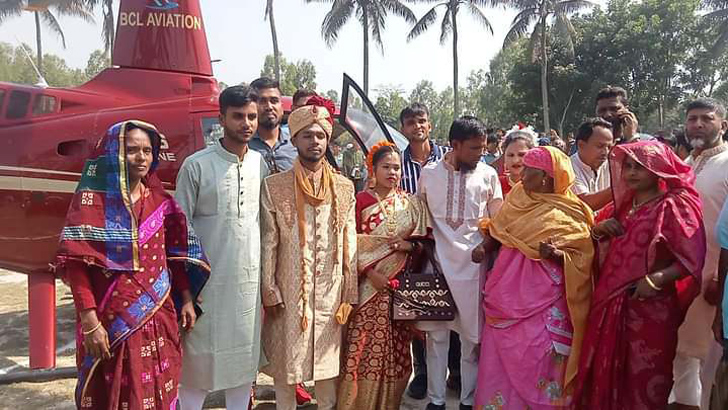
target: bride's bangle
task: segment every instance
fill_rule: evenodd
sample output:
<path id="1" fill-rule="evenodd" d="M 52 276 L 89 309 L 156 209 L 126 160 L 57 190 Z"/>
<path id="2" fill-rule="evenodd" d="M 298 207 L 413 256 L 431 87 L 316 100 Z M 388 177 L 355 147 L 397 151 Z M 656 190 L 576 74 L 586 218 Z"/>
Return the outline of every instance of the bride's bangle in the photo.
<path id="1" fill-rule="evenodd" d="M 661 291 L 664 290 L 660 287 L 658 287 L 650 277 L 649 275 L 645 275 L 645 278 L 649 286 L 656 291 Z"/>

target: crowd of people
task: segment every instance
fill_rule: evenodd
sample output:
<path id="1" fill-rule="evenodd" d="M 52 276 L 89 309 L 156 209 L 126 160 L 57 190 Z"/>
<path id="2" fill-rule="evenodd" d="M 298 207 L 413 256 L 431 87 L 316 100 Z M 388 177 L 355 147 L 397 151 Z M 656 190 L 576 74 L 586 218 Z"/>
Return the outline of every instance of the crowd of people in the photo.
<path id="1" fill-rule="evenodd" d="M 432 141 L 428 107 L 415 103 L 402 110 L 400 131 L 410 143 L 404 151 L 386 141 L 368 149 L 366 183 L 360 191 L 325 158 L 333 139 L 334 103 L 312 93 L 298 92 L 286 126 L 277 82 L 263 77 L 246 86 L 227 87 L 219 96 L 222 139 L 186 158 L 178 174 L 174 196 L 165 191 L 156 175 L 162 134 L 152 125 L 134 119 L 111 126 L 86 164 L 62 233 L 57 268 L 71 286 L 77 311 L 78 407 L 84 409 L 201 409 L 209 392 L 224 391 L 227 409 L 248 409 L 259 370 L 273 378 L 277 409 L 290 410 L 310 398 L 301 383 L 312 381 L 319 410 L 398 410 L 404 394 L 428 400 L 425 410 L 445 409 L 447 388 L 459 390 L 460 409 L 591 409 L 600 410 L 685 409 L 728 409 L 728 295 L 724 296 L 728 256 L 728 146 L 722 138 L 728 129 L 725 106 L 706 97 L 687 103 L 683 144 L 671 135 L 640 141 L 638 119 L 630 110 L 624 89 L 607 87 L 595 97 L 595 117 L 585 120 L 572 138 L 542 137 L 525 127 L 490 132 L 479 118 L 464 116 L 451 123 L 447 146 Z M 443 277 L 456 308 L 453 320 L 400 320 L 392 306 L 404 275 L 415 267 Z"/>

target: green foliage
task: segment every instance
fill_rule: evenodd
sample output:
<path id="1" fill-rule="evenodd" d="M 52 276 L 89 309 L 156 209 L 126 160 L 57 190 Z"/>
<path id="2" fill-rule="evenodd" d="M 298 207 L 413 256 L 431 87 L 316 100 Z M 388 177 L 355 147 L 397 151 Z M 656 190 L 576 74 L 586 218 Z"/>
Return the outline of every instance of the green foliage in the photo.
<path id="1" fill-rule="evenodd" d="M 101 49 L 93 52 L 89 58 L 87 65 L 84 69 L 68 67 L 64 59 L 52 54 L 45 54 L 43 58 L 45 70 L 45 78 L 49 86 L 58 87 L 68 87 L 80 85 L 89 80 L 99 72 L 110 65 L 109 61 Z M 20 46 L 14 47 L 7 43 L 0 42 L 0 81 L 24 84 L 37 84 L 39 79 L 30 61 Z M 29 46 L 24 46 L 31 56 L 34 52 Z"/>
<path id="2" fill-rule="evenodd" d="M 399 87 L 388 85 L 374 90 L 378 96 L 374 104 L 375 109 L 380 115 L 383 121 L 384 121 L 394 128 L 399 128 L 399 115 L 408 103 L 404 96 L 404 91 Z"/>
<path id="3" fill-rule="evenodd" d="M 292 96 L 297 89 L 303 88 L 313 90 L 317 88 L 316 79 L 316 71 L 315 67 L 311 61 L 304 59 L 294 63 L 289 63 L 280 55 L 281 78 L 280 83 L 281 91 L 283 95 Z M 275 68 L 273 55 L 267 55 L 265 59 L 264 65 L 261 71 L 261 76 L 275 78 Z"/>

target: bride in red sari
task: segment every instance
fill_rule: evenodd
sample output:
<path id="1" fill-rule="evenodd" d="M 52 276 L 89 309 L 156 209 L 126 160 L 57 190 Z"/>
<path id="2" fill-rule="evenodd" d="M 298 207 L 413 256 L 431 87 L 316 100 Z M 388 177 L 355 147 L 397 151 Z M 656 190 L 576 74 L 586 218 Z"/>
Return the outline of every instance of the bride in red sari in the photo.
<path id="1" fill-rule="evenodd" d="M 394 144 L 384 143 L 372 148 L 368 159 L 369 175 L 373 175 L 373 187 L 358 194 L 356 200 L 357 242 L 359 285 L 359 303 L 350 321 L 346 339 L 342 376 L 338 397 L 338 410 L 396 410 L 400 408 L 401 399 L 408 382 L 411 370 L 410 344 L 414 331 L 405 323 L 392 321 L 391 295 L 387 288 L 397 288 L 396 277 L 405 267 L 408 258 L 414 252 L 418 253 L 423 249 L 419 241 L 428 235 L 429 216 L 426 206 L 419 198 L 408 195 L 398 190 L 401 174 L 401 156 Z"/>
<path id="2" fill-rule="evenodd" d="M 587 330 L 583 346 L 575 401 L 577 408 L 595 410 L 621 410 L 662 409 L 667 406 L 672 383 L 672 366 L 677 344 L 677 331 L 688 307 L 699 291 L 700 275 L 704 262 L 706 247 L 701 205 L 694 183 L 693 170 L 662 143 L 647 141 L 616 146 L 609 157 L 613 188 L 614 202 L 599 215 L 603 220 L 591 231 L 595 240 L 606 242 L 602 249 L 608 249 L 602 263 L 592 300 Z"/>

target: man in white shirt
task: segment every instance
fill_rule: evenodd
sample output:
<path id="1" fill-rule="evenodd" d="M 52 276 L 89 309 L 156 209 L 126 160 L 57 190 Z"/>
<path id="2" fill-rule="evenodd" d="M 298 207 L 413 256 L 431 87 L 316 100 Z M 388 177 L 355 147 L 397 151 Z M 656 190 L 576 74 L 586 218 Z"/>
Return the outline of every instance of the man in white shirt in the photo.
<path id="1" fill-rule="evenodd" d="M 677 352 L 674 364 L 674 384 L 671 398 L 677 403 L 676 409 L 708 409 L 711 388 L 723 347 L 714 340 L 712 326 L 720 293 L 718 278 L 718 263 L 721 249 L 715 234 L 715 229 L 723 204 L 728 196 L 728 145 L 721 139 L 728 128 L 725 106 L 713 99 L 701 98 L 688 103 L 685 127 L 687 136 L 693 148 L 691 155 L 686 162 L 692 165 L 696 176 L 695 187 L 699 193 L 703 204 L 703 217 L 706 234 L 707 251 L 705 265 L 702 274 L 702 294 L 693 301 L 679 330 Z"/>
<path id="2" fill-rule="evenodd" d="M 432 218 L 435 243 L 435 254 L 455 301 L 457 311 L 454 322 L 420 322 L 417 327 L 427 332 L 426 351 L 429 403 L 426 410 L 444 410 L 450 330 L 458 332 L 461 340 L 461 379 L 460 410 L 472 410 L 477 376 L 481 317 L 481 265 L 471 262 L 471 253 L 481 242 L 483 238 L 479 228 L 479 221 L 483 218 L 492 218 L 504 202 L 496 170 L 480 161 L 486 142 L 487 129 L 476 117 L 465 116 L 455 121 L 450 128 L 449 137 L 453 150 L 445 155 L 442 161 L 423 167 L 419 182 L 419 194 L 426 202 Z"/>
<path id="3" fill-rule="evenodd" d="M 609 166 L 607 160 L 609 152 L 613 144 L 612 124 L 601 118 L 590 118 L 580 126 L 576 134 L 577 152 L 570 157 L 575 174 L 575 182 L 571 190 L 596 212 L 612 201 Z"/>

